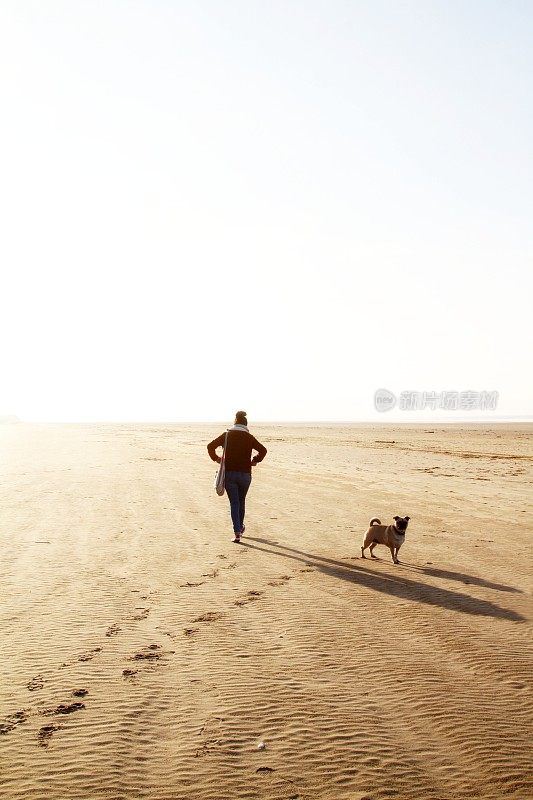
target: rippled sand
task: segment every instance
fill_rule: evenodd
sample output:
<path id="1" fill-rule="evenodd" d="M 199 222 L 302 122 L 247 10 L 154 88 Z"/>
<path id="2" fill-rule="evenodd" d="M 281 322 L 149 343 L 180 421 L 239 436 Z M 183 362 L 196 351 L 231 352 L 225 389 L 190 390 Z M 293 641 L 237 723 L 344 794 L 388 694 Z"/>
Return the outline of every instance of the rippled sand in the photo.
<path id="1" fill-rule="evenodd" d="M 360 800 L 364 799 L 532 798 L 531 601 L 531 527 L 532 427 L 258 426 L 253 431 L 270 449 L 266 460 L 253 472 L 244 545 L 232 545 L 226 498 L 217 498 L 212 488 L 214 469 L 204 446 L 223 426 L 42 426 L 0 425 L 0 583 L 2 600 L 0 674 L 0 796 L 9 800 L 166 799 Z M 360 544 L 370 516 L 387 522 L 395 513 L 412 517 L 398 567 L 383 546 L 376 549 L 379 560 L 360 560 Z"/>

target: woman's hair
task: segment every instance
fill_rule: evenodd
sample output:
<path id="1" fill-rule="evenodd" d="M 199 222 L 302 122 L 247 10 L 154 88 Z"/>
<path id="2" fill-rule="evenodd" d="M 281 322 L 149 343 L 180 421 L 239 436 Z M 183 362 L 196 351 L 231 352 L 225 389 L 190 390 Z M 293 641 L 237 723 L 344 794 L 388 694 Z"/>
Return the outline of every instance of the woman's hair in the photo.
<path id="1" fill-rule="evenodd" d="M 235 415 L 235 424 L 239 424 L 247 426 L 248 424 L 246 413 L 245 411 L 237 411 Z"/>

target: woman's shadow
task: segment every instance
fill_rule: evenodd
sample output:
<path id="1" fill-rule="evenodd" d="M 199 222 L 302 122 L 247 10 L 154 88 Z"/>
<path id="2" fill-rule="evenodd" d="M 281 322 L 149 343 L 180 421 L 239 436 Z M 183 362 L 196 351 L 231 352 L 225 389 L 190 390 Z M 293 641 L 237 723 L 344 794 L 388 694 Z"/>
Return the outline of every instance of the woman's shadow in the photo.
<path id="1" fill-rule="evenodd" d="M 248 536 L 241 541 L 244 546 L 282 557 L 289 558 L 315 568 L 324 574 L 402 599 L 450 609 L 473 615 L 488 616 L 522 623 L 526 619 L 517 612 L 503 608 L 489 601 L 475 598 L 465 594 L 434 586 L 406 577 L 402 571 L 392 574 L 377 573 L 362 564 L 353 564 L 316 555 L 284 545 L 272 540 Z M 421 572 L 437 577 L 462 580 L 469 577 L 458 573 L 420 568 Z M 505 591 L 520 591 L 516 589 L 470 577 L 469 581 L 478 585 Z"/>

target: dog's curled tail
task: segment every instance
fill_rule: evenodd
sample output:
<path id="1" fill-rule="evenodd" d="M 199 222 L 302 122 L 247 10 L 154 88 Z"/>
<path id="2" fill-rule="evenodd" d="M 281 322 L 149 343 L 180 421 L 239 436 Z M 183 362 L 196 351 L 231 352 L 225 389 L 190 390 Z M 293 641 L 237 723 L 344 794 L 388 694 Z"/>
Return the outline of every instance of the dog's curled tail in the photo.
<path id="1" fill-rule="evenodd" d="M 374 518 L 371 519 L 369 523 L 369 527 L 374 526 L 372 525 L 377 524 L 381 525 L 381 522 L 379 518 L 374 517 Z"/>

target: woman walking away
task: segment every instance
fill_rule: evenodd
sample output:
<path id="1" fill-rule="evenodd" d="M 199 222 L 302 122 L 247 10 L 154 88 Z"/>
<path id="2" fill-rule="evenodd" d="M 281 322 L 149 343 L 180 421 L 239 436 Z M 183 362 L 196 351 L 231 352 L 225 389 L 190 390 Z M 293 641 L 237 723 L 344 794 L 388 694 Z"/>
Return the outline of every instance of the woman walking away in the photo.
<path id="1" fill-rule="evenodd" d="M 233 542 L 239 543 L 244 532 L 245 500 L 251 481 L 251 467 L 262 461 L 268 451 L 248 430 L 246 412 L 238 411 L 235 417 L 235 425 L 227 432 L 227 439 L 225 461 L 225 487 L 229 500 L 234 533 Z M 224 433 L 207 445 L 208 452 L 213 461 L 220 463 L 222 458 L 216 453 L 217 447 L 224 447 L 226 434 Z M 252 457 L 252 451 L 256 451 L 257 455 Z"/>

